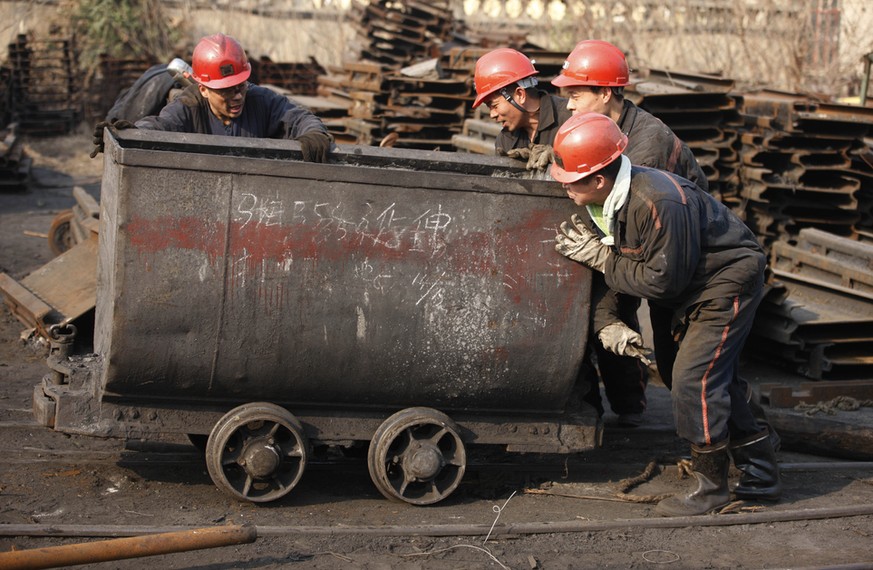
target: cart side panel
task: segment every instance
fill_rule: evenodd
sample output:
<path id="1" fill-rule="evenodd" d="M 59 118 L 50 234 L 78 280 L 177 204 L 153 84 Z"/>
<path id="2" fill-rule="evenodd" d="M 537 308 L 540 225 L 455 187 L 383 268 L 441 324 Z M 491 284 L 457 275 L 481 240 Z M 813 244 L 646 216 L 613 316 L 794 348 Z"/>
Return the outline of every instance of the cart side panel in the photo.
<path id="1" fill-rule="evenodd" d="M 98 300 L 101 346 L 109 349 L 103 384 L 110 397 L 232 402 L 267 400 L 297 407 L 393 408 L 424 404 L 448 410 L 514 410 L 552 412 L 563 409 L 585 351 L 591 274 L 553 251 L 556 226 L 569 215 L 569 202 L 561 194 L 502 193 L 492 177 L 342 165 L 325 166 L 193 153 L 174 167 L 152 151 L 125 150 L 111 205 L 117 230 L 104 258 L 115 263 L 117 279 L 105 283 Z"/>

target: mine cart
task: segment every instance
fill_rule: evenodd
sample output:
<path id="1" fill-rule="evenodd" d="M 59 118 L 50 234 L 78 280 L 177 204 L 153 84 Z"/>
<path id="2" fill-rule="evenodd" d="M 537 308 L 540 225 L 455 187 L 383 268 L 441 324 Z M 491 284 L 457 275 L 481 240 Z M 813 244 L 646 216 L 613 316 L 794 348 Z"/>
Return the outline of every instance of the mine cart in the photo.
<path id="1" fill-rule="evenodd" d="M 335 151 L 329 164 L 305 163 L 296 142 L 126 130 L 107 134 L 100 211 L 97 300 L 92 352 L 78 350 L 73 326 L 52 327 L 51 373 L 34 389 L 34 412 L 39 422 L 58 431 L 104 437 L 143 438 L 176 433 L 204 441 L 208 472 L 218 488 L 240 499 L 263 503 L 285 496 L 301 478 L 314 449 L 368 448 L 368 467 L 377 489 L 388 498 L 415 504 L 432 504 L 448 496 L 463 478 L 470 444 L 488 444 L 523 453 L 574 453 L 598 446 L 601 424 L 592 408 L 578 401 L 588 384 L 579 375 L 588 333 L 590 271 L 554 252 L 556 228 L 575 208 L 557 183 L 535 180 L 507 159 L 460 154 L 348 146 Z"/>

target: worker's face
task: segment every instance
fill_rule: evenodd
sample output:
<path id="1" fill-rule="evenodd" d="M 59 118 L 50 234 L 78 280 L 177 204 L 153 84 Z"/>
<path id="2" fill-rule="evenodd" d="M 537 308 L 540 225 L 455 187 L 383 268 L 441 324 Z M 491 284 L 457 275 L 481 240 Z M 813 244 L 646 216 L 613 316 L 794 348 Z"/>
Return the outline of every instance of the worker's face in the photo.
<path id="1" fill-rule="evenodd" d="M 503 97 L 500 93 L 496 93 L 489 98 L 485 103 L 489 111 L 489 115 L 491 119 L 499 123 L 505 128 L 510 131 L 514 131 L 521 127 L 525 126 L 523 123 L 527 116 Z M 513 95 L 518 103 L 523 105 L 524 89 L 517 88 Z M 522 97 L 521 102 L 518 96 Z"/>
<path id="2" fill-rule="evenodd" d="M 567 108 L 575 114 L 592 112 L 607 115 L 607 105 L 611 93 L 609 89 L 597 88 L 593 89 L 587 86 L 572 86 L 565 89 L 565 94 L 568 99 Z"/>
<path id="3" fill-rule="evenodd" d="M 612 189 L 612 183 L 602 175 L 595 173 L 575 182 L 562 185 L 568 196 L 577 206 L 598 205 L 603 205 Z"/>
<path id="4" fill-rule="evenodd" d="M 200 92 L 206 98 L 213 113 L 217 117 L 225 122 L 241 116 L 246 95 L 249 86 L 248 82 L 243 82 L 237 85 L 223 89 L 211 89 L 204 86 L 200 86 Z"/>

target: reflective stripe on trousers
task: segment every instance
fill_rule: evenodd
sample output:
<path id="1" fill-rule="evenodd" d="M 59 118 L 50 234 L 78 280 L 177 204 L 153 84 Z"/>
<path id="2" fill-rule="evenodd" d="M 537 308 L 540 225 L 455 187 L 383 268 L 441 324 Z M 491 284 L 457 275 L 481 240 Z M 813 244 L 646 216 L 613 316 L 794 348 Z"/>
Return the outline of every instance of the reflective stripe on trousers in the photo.
<path id="1" fill-rule="evenodd" d="M 745 398 L 746 388 L 738 378 L 737 369 L 740 354 L 753 324 L 756 310 L 763 296 L 763 289 L 759 287 L 752 292 L 703 302 L 695 306 L 687 318 L 686 325 L 673 365 L 672 376 L 673 411 L 678 435 L 696 445 L 707 446 L 732 438 L 736 439 L 760 431 Z"/>

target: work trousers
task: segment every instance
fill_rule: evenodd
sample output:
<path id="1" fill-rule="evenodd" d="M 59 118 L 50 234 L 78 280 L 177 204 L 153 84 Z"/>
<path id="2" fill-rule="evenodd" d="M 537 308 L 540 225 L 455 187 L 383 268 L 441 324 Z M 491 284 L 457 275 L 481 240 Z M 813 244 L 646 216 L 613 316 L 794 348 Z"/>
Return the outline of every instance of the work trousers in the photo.
<path id="1" fill-rule="evenodd" d="M 730 439 L 737 440 L 760 432 L 762 428 L 755 419 L 747 401 L 748 385 L 738 377 L 739 358 L 754 321 L 756 310 L 763 296 L 763 289 L 759 284 L 753 290 L 727 297 L 705 301 L 691 307 L 682 321 L 673 360 L 666 346 L 663 315 L 660 311 L 653 319 L 653 326 L 657 323 L 659 330 L 655 331 L 655 339 L 660 338 L 661 352 L 656 349 L 659 371 L 663 376 L 667 372 L 665 382 L 671 382 L 673 413 L 678 435 L 697 446 L 709 446 Z"/>

